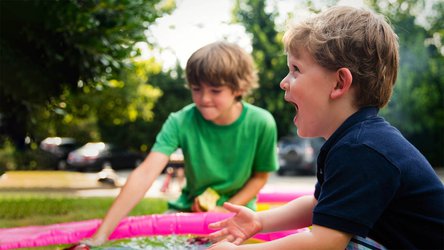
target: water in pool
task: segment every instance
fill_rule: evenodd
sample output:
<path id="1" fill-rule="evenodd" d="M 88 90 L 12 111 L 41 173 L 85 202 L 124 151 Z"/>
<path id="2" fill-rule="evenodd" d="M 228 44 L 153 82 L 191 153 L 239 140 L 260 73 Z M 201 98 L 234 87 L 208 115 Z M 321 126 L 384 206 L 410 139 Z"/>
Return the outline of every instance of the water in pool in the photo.
<path id="1" fill-rule="evenodd" d="M 168 250 L 172 249 L 179 250 L 202 250 L 208 248 L 210 244 L 207 239 L 207 238 L 190 235 L 170 235 L 168 236 L 160 236 L 140 237 L 110 241 L 103 246 L 91 248 L 91 249 L 96 250 Z"/>

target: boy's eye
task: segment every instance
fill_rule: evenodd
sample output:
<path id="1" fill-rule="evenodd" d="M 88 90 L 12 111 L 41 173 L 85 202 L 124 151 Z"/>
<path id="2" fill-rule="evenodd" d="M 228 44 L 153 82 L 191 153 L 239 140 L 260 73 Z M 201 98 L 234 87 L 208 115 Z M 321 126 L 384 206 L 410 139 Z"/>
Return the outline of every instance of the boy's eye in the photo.
<path id="1" fill-rule="evenodd" d="M 295 65 L 292 65 L 293 69 L 293 71 L 298 72 L 300 72 L 299 68 Z"/>
<path id="2" fill-rule="evenodd" d="M 191 87 L 191 90 L 194 91 L 198 91 L 201 89 L 198 87 Z"/>
<path id="3" fill-rule="evenodd" d="M 211 92 L 217 94 L 222 92 L 222 90 L 218 89 L 212 89 Z"/>

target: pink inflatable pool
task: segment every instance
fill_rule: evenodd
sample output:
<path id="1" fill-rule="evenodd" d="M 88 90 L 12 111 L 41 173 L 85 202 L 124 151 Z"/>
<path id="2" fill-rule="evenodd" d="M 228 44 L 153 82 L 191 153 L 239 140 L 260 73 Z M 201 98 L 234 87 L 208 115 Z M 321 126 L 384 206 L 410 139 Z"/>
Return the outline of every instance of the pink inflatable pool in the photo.
<path id="1" fill-rule="evenodd" d="M 313 189 L 309 189 L 296 191 L 284 191 L 286 192 L 281 191 L 269 190 L 264 189 L 258 194 L 257 201 L 259 203 L 285 203 L 305 195 L 313 195 L 314 191 Z"/>
<path id="2" fill-rule="evenodd" d="M 157 235 L 188 234 L 205 235 L 211 232 L 208 228 L 209 224 L 231 216 L 234 214 L 218 213 L 178 213 L 176 214 L 165 214 L 129 217 L 122 221 L 110 237 L 111 240 L 116 239 L 144 236 Z M 11 228 L 0 228 L 0 250 L 14 249 L 18 248 L 65 244 L 73 244 L 78 242 L 82 239 L 91 236 L 99 226 L 101 220 L 97 219 L 84 221 L 65 223 L 42 226 L 34 226 Z M 303 195 L 313 194 L 312 190 L 307 192 L 291 193 L 273 193 L 261 192 L 258 198 L 258 202 L 287 202 Z M 258 234 L 254 238 L 266 241 L 277 239 L 288 235 L 307 230 L 307 229 L 294 230 L 270 233 Z"/>

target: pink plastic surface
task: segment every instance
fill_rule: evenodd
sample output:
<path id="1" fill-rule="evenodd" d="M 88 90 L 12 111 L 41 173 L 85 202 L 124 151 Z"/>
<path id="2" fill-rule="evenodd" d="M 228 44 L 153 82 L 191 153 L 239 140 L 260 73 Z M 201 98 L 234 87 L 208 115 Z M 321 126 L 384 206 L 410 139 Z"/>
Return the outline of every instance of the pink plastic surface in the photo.
<path id="1" fill-rule="evenodd" d="M 314 191 L 313 189 L 302 190 L 296 191 L 279 191 L 263 189 L 258 195 L 257 202 L 260 203 L 285 203 L 305 195 L 313 195 Z"/>
<path id="2" fill-rule="evenodd" d="M 165 214 L 129 217 L 121 221 L 117 228 L 110 237 L 111 240 L 124 238 L 155 235 L 188 234 L 205 235 L 213 231 L 208 229 L 209 224 L 232 216 L 234 214 L 222 213 L 177 213 L 175 214 Z M 92 236 L 102 221 L 100 219 L 75 222 L 56 224 L 44 226 L 34 226 L 11 228 L 0 228 L 0 250 L 63 244 L 72 244 L 77 243 L 82 239 Z M 258 199 L 259 202 L 287 202 L 302 195 L 313 194 L 312 190 L 307 192 L 291 193 L 260 192 Z M 280 238 L 298 232 L 308 230 L 306 229 L 259 234 L 253 238 L 268 241 Z"/>

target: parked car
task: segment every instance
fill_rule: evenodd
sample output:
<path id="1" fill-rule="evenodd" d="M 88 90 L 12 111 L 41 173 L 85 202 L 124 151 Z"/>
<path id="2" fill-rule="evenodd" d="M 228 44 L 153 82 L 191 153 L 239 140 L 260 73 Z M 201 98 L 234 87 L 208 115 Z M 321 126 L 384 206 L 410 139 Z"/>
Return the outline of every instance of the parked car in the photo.
<path id="1" fill-rule="evenodd" d="M 42 164 L 56 170 L 62 170 L 66 169 L 66 165 L 67 165 L 66 161 L 69 153 L 74 150 L 80 146 L 74 138 L 64 137 L 49 137 L 42 140 L 39 147 L 42 153 Z"/>
<path id="2" fill-rule="evenodd" d="M 179 168 L 183 168 L 184 166 L 184 158 L 183 153 L 181 148 L 178 148 L 177 150 L 170 155 L 170 158 L 167 167 Z"/>
<path id="3" fill-rule="evenodd" d="M 321 138 L 303 138 L 296 136 L 285 136 L 278 141 L 278 150 L 279 168 L 277 174 L 281 176 L 288 173 L 305 174 L 316 174 L 317 157 L 322 146 L 325 140 Z"/>
<path id="4" fill-rule="evenodd" d="M 138 166 L 144 160 L 144 155 L 141 153 L 128 150 L 113 144 L 101 142 L 90 142 L 68 154 L 67 169 L 78 171 L 99 171 L 106 167 L 110 167 L 115 170 L 120 169 L 132 169 Z"/>

